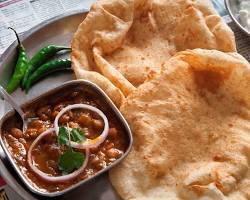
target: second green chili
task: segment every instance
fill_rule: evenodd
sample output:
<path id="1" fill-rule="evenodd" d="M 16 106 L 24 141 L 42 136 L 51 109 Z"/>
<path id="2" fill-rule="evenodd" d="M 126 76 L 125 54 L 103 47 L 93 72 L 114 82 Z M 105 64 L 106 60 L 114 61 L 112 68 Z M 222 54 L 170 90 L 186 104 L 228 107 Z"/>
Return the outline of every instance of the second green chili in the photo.
<path id="1" fill-rule="evenodd" d="M 22 88 L 25 88 L 27 83 L 27 81 L 32 72 L 33 72 L 39 67 L 43 64 L 49 59 L 54 56 L 57 52 L 64 50 L 68 50 L 67 51 L 71 50 L 71 48 L 63 46 L 49 45 L 47 46 L 46 46 L 41 49 L 32 57 L 30 61 L 30 65 L 26 72 L 22 82 Z"/>
<path id="2" fill-rule="evenodd" d="M 46 75 L 50 73 L 58 70 L 69 69 L 71 68 L 71 61 L 68 59 L 64 59 L 60 60 L 53 60 L 49 62 L 44 64 L 37 69 L 32 75 L 30 75 L 27 81 L 27 85 L 26 83 L 25 88 L 26 94 L 34 82 L 38 81 L 39 80 Z"/>

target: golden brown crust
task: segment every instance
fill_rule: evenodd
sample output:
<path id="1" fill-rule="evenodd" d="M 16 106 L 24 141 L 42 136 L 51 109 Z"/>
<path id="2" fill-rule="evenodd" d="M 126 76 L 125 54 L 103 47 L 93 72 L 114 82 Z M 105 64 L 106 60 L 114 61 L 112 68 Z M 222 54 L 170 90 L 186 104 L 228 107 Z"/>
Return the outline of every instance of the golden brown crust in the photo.
<path id="1" fill-rule="evenodd" d="M 118 108 L 121 106 L 125 99 L 125 97 L 121 91 L 117 88 L 106 78 L 100 74 L 96 72 L 92 71 L 88 71 L 83 69 L 77 69 L 75 72 L 77 80 L 78 79 L 83 79 L 88 80 L 98 85 L 102 90 L 106 92 L 106 93 L 112 100 Z"/>
<path id="2" fill-rule="evenodd" d="M 121 110 L 131 127 L 134 137 L 134 143 L 132 151 L 124 161 L 110 172 L 110 181 L 124 200 L 164 200 L 168 199 L 175 200 L 199 200 L 203 199 L 216 200 L 249 200 L 250 181 L 250 65 L 243 57 L 235 53 L 224 53 L 214 50 L 207 50 L 197 49 L 181 52 L 165 63 L 161 72 L 148 82 L 141 85 L 138 89 L 128 96 L 125 103 L 121 106 Z"/>
<path id="3" fill-rule="evenodd" d="M 97 71 L 107 78 L 126 96 L 141 84 L 152 77 L 152 74 L 158 73 L 164 62 L 177 52 L 182 50 L 198 48 L 211 49 L 215 49 L 227 52 L 236 51 L 234 37 L 233 33 L 217 14 L 213 8 L 209 0 L 116 0 L 101 0 L 94 4 L 86 18 L 79 26 L 72 40 L 72 58 L 73 70 L 81 69 Z"/>

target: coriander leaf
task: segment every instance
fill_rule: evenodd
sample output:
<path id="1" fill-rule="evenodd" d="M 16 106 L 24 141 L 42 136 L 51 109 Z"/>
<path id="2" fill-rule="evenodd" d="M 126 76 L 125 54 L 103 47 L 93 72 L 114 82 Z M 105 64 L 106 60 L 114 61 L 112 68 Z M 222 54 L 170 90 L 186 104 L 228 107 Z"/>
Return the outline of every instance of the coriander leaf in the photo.
<path id="1" fill-rule="evenodd" d="M 68 150 L 62 154 L 59 159 L 58 166 L 59 166 L 59 170 L 62 171 L 63 174 L 68 174 L 75 170 L 75 169 L 79 169 L 82 166 L 85 159 L 85 157 L 82 153 L 76 152 L 72 150 Z"/>
<path id="2" fill-rule="evenodd" d="M 86 138 L 83 132 L 78 128 L 73 128 L 71 131 L 72 140 L 75 142 L 81 142 L 85 140 L 86 140 Z"/>
<path id="3" fill-rule="evenodd" d="M 64 127 L 60 127 L 59 130 L 58 138 L 58 142 L 60 145 L 65 144 L 67 145 L 69 140 L 69 131 L 66 127 L 62 126 Z"/>

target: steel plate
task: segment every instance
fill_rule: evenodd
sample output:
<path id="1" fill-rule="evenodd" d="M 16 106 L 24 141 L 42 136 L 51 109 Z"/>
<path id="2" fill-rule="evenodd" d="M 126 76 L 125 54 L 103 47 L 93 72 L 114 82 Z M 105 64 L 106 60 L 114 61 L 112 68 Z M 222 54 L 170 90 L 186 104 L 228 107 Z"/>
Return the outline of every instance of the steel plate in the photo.
<path id="1" fill-rule="evenodd" d="M 86 15 L 86 11 L 80 10 L 56 17 L 37 26 L 23 35 L 21 39 L 29 55 L 33 55 L 36 50 L 47 44 L 70 45 L 71 39 L 73 34 L 79 25 Z M 50 199 L 55 199 L 94 200 L 120 200 L 109 182 L 107 173 L 100 177 L 64 195 Z M 57 86 L 66 81 L 74 79 L 72 72 L 61 72 L 56 74 L 54 74 L 41 81 L 31 89 L 28 95 L 26 95 L 19 88 L 12 96 L 21 104 Z M 18 193 L 22 198 L 30 200 L 37 199 L 45 199 L 45 198 L 34 194 L 29 191 L 18 177 L 16 173 L 8 161 L 2 149 L 0 147 L 0 173 L 12 189 Z M 0 84 L 5 86 L 13 70 L 16 60 L 17 55 L 16 50 L 17 42 L 14 42 L 2 55 L 0 59 Z M 0 118 L 9 110 L 9 106 L 5 102 L 1 101 L 0 104 Z M 68 55 L 63 55 L 63 57 L 69 57 L 69 53 Z"/>
<path id="2" fill-rule="evenodd" d="M 225 0 L 225 4 L 228 11 L 232 19 L 242 31 L 244 31 L 249 37 L 250 35 L 250 31 L 246 29 L 246 28 L 242 26 L 239 20 L 239 2 L 235 0 Z"/>

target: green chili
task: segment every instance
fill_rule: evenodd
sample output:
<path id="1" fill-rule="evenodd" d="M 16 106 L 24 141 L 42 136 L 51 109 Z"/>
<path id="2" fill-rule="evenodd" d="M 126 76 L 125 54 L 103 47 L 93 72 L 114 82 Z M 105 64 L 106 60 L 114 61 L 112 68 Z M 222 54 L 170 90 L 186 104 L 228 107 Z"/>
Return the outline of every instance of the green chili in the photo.
<path id="1" fill-rule="evenodd" d="M 65 69 L 70 69 L 71 67 L 71 61 L 68 59 L 64 59 L 60 60 L 53 60 L 44 64 L 37 69 L 28 79 L 27 82 L 25 89 L 26 93 L 27 93 L 31 86 L 36 82 L 46 75 L 52 72 Z"/>
<path id="2" fill-rule="evenodd" d="M 41 49 L 32 57 L 30 61 L 30 65 L 26 72 L 22 82 L 22 87 L 25 88 L 25 84 L 27 84 L 27 81 L 32 72 L 33 72 L 39 67 L 43 64 L 49 59 L 52 57 L 58 52 L 62 50 L 71 50 L 71 48 L 63 46 L 49 45 L 47 46 L 46 46 Z"/>
<path id="3" fill-rule="evenodd" d="M 18 57 L 17 64 L 16 64 L 14 72 L 9 82 L 8 83 L 7 88 L 7 92 L 10 93 L 11 93 L 18 87 L 22 80 L 24 76 L 27 69 L 28 67 L 29 69 L 29 59 L 27 54 L 26 53 L 25 49 L 21 43 L 19 37 L 17 33 L 13 28 L 9 27 L 9 29 L 13 30 L 16 36 L 18 43 Z"/>

